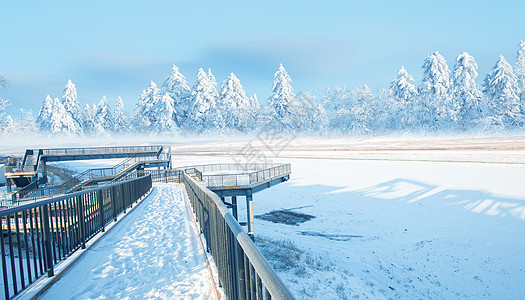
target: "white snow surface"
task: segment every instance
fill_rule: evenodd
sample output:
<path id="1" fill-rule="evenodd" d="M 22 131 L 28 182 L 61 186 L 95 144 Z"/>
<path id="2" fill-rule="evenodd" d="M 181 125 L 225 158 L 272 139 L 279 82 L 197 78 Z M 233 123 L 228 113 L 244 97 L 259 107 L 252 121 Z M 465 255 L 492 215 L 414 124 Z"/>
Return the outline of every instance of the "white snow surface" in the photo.
<path id="1" fill-rule="evenodd" d="M 292 163 L 291 180 L 254 194 L 254 215 L 261 215 L 276 210 L 285 210 L 315 216 L 312 220 L 295 226 L 255 219 L 255 236 L 265 255 L 294 295 L 299 299 L 520 299 L 525 294 L 525 238 L 525 196 L 523 151 L 503 148 L 499 151 L 489 152 L 484 146 L 472 151 L 446 150 L 418 151 L 407 146 L 408 142 L 390 151 L 370 151 L 369 157 L 357 157 L 354 151 L 340 152 L 341 146 L 333 141 L 321 140 L 303 144 L 300 138 L 280 154 L 287 157 L 272 157 L 272 162 Z M 179 165 L 228 161 L 227 150 L 237 145 L 218 143 L 193 147 L 204 156 L 177 156 L 175 163 Z M 246 221 L 243 199 L 238 199 L 240 221 Z M 428 145 L 430 141 L 421 141 L 421 144 Z"/>
<path id="2" fill-rule="evenodd" d="M 525 256 L 522 251 L 525 247 L 525 189 L 522 183 L 525 173 L 525 166 L 452 163 L 291 159 L 292 177 L 290 181 L 270 188 L 254 195 L 255 215 L 287 209 L 317 217 L 297 226 L 287 225 L 256 219 L 255 224 L 256 237 L 265 237 L 280 241 L 291 241 L 303 254 L 299 255 L 302 266 L 278 272 L 299 299 L 344 299 L 354 297 L 368 299 L 454 299 L 458 298 L 479 299 L 517 299 L 523 297 L 525 290 Z"/>
<path id="3" fill-rule="evenodd" d="M 191 224 L 191 217 L 185 203 L 184 188 L 180 185 L 157 185 L 151 193 L 141 204 L 110 231 L 76 264 L 56 283 L 40 299 L 209 299 L 214 297 L 211 278 L 194 230 Z"/>

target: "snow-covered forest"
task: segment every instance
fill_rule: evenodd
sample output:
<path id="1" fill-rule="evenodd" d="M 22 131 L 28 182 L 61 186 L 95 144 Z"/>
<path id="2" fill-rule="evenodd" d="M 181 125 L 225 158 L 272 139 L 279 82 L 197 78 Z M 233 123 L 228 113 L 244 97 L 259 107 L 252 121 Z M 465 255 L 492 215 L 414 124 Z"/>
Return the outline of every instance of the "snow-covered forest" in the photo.
<path id="1" fill-rule="evenodd" d="M 66 84 L 61 98 L 46 96 L 36 118 L 28 111 L 21 109 L 18 116 L 8 115 L 9 101 L 0 97 L 0 135 L 16 135 L 23 134 L 96 136 L 120 134 L 186 134 L 190 135 L 211 134 L 250 134 L 269 127 L 294 134 L 359 134 L 405 132 L 426 133 L 459 133 L 510 132 L 522 131 L 525 127 L 525 41 L 520 42 L 514 67 L 501 55 L 481 84 L 477 84 L 478 71 L 474 57 L 465 52 L 458 55 L 451 71 L 443 55 L 436 51 L 426 58 L 422 66 L 422 79 L 418 84 L 402 65 L 388 88 L 373 92 L 367 85 L 351 90 L 339 87 L 330 87 L 325 89 L 320 100 L 313 91 L 294 93 L 291 79 L 282 64 L 274 74 L 272 93 L 265 106 L 261 106 L 256 95 L 247 94 L 238 78 L 232 72 L 219 86 L 211 70 L 199 69 L 192 88 L 176 65 L 160 86 L 153 81 L 141 92 L 131 117 L 126 112 L 123 101 L 119 96 L 112 110 L 105 95 L 97 104 L 80 105 L 75 85 L 70 79 Z M 6 88 L 7 79 L 0 75 L 0 88 Z"/>

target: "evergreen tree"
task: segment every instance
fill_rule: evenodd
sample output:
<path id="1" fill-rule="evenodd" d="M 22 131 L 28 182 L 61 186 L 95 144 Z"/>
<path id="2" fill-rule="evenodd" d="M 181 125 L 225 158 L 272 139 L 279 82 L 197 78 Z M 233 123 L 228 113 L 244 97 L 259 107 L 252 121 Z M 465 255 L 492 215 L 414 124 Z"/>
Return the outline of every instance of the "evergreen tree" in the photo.
<path id="1" fill-rule="evenodd" d="M 9 133 L 15 136 L 34 136 L 39 135 L 40 131 L 33 117 L 31 110 L 27 111 L 23 109 L 19 109 L 19 116 L 17 121 L 10 121 L 11 125 L 8 129 Z"/>
<path id="2" fill-rule="evenodd" d="M 319 133 L 324 131 L 328 123 L 328 119 L 325 110 L 321 104 L 317 103 L 317 99 L 312 91 L 298 93 L 296 99 L 300 106 L 301 107 L 299 111 L 300 115 L 300 131 L 307 133 Z"/>
<path id="3" fill-rule="evenodd" d="M 427 57 L 422 67 L 424 71 L 423 78 L 418 90 L 419 94 L 417 106 L 417 113 L 419 126 L 423 129 L 433 131 L 445 125 L 445 120 L 450 112 L 446 110 L 447 104 L 447 91 L 450 85 L 449 76 L 450 71 L 443 56 L 436 52 Z"/>
<path id="4" fill-rule="evenodd" d="M 114 127 L 114 119 L 111 112 L 106 96 L 103 96 L 97 106 L 97 110 L 94 117 L 94 127 L 95 133 L 99 135 L 104 134 L 109 134 Z"/>
<path id="5" fill-rule="evenodd" d="M 373 131 L 375 128 L 375 114 L 377 113 L 376 108 L 375 99 L 369 87 L 365 84 L 363 88 L 356 91 L 355 90 L 356 104 L 353 108 L 353 112 L 360 127 L 363 128 L 359 131 L 368 133 Z"/>
<path id="6" fill-rule="evenodd" d="M 515 73 L 518 87 L 522 96 L 523 101 L 525 101 L 525 41 L 521 41 L 519 47 L 517 54 L 517 60 L 515 66 Z"/>
<path id="7" fill-rule="evenodd" d="M 93 103 L 91 107 L 89 104 L 85 104 L 83 111 L 84 125 L 84 133 L 88 134 L 92 134 L 96 133 L 95 124 L 95 118 L 97 110 L 97 106 Z"/>
<path id="8" fill-rule="evenodd" d="M 161 93 L 163 94 L 167 93 L 173 100 L 173 108 L 177 113 L 174 118 L 174 119 L 178 126 L 182 126 L 182 124 L 188 116 L 188 112 L 191 107 L 191 92 L 190 88 L 187 83 L 185 76 L 179 72 L 179 68 L 174 64 L 172 68 L 172 73 L 166 78 L 161 87 Z"/>
<path id="9" fill-rule="evenodd" d="M 414 85 L 414 78 L 402 66 L 397 76 L 391 83 L 389 91 L 390 97 L 385 100 L 388 105 L 386 115 L 383 116 L 382 122 L 385 130 L 389 131 L 394 130 L 406 130 L 411 126 L 413 117 L 414 103 L 415 99 L 418 94 Z"/>
<path id="10" fill-rule="evenodd" d="M 250 130 L 254 130 L 262 125 L 260 123 L 261 119 L 260 117 L 262 113 L 263 113 L 259 102 L 256 94 L 253 94 L 249 99 L 251 109 L 250 110 L 251 114 L 250 117 L 252 121 L 250 125 Z"/>
<path id="11" fill-rule="evenodd" d="M 251 119 L 252 113 L 252 104 L 246 94 L 238 78 L 232 73 L 223 81 L 220 88 L 219 99 L 220 108 L 219 113 L 223 119 L 223 123 L 221 127 L 238 131 L 245 132 L 249 129 L 253 119 Z"/>
<path id="12" fill-rule="evenodd" d="M 268 100 L 268 105 L 270 108 L 273 118 L 279 121 L 284 126 L 292 130 L 298 126 L 298 120 L 299 106 L 296 99 L 296 96 L 291 85 L 291 79 L 281 63 L 278 69 L 274 76 L 272 95 Z"/>
<path id="13" fill-rule="evenodd" d="M 487 75 L 484 81 L 483 88 L 483 92 L 488 99 L 490 107 L 492 108 L 493 117 L 500 122 L 503 127 L 507 129 L 512 129 L 520 126 L 523 120 L 521 115 L 517 81 L 511 66 L 501 54 L 499 59 L 493 68 Z"/>
<path id="14" fill-rule="evenodd" d="M 116 133 L 120 134 L 127 133 L 129 129 L 129 125 L 127 121 L 127 115 L 125 111 L 124 110 L 124 104 L 122 98 L 119 96 L 117 100 L 113 116 L 114 118 L 114 126 L 113 131 Z"/>
<path id="15" fill-rule="evenodd" d="M 136 131 L 142 133 L 154 131 L 154 127 L 157 122 L 157 117 L 155 114 L 155 106 L 160 100 L 160 92 L 155 83 L 151 81 L 147 89 L 143 90 L 135 109 L 135 114 L 132 121 L 133 126 Z"/>
<path id="16" fill-rule="evenodd" d="M 330 88 L 325 91 L 325 96 L 324 100 L 325 106 L 330 107 L 333 112 L 333 116 L 330 121 L 329 125 L 332 129 L 342 133 L 347 133 L 360 134 L 364 133 L 362 125 L 356 114 L 356 108 L 358 108 L 358 104 L 356 98 L 357 93 L 354 91 L 349 91 L 343 88 Z"/>
<path id="17" fill-rule="evenodd" d="M 192 104 L 188 118 L 187 126 L 188 130 L 198 133 L 202 133 L 209 130 L 218 128 L 218 120 L 220 120 L 217 115 L 217 99 L 218 95 L 216 89 L 216 83 L 210 69 L 207 75 L 200 67 L 192 91 Z"/>
<path id="18" fill-rule="evenodd" d="M 74 121 L 77 133 L 83 133 L 83 125 L 85 121 L 77 96 L 76 85 L 69 79 L 65 86 L 62 98 L 62 104 L 66 111 L 71 117 Z"/>
<path id="19" fill-rule="evenodd" d="M 51 124 L 50 119 L 53 112 L 53 101 L 50 96 L 51 95 L 47 95 L 38 114 L 36 122 L 40 130 L 47 132 L 51 131 Z"/>
<path id="20" fill-rule="evenodd" d="M 414 80 L 412 76 L 404 69 L 404 66 L 402 66 L 398 73 L 398 75 L 391 83 L 389 91 L 394 99 L 400 102 L 405 103 L 411 100 L 414 96 L 418 95 L 414 85 Z"/>
<path id="21" fill-rule="evenodd" d="M 174 107 L 174 101 L 167 92 L 161 98 L 155 108 L 155 113 L 157 117 L 156 132 L 159 133 L 173 133 L 177 131 L 178 127 L 177 123 L 175 121 L 177 112 Z"/>
<path id="22" fill-rule="evenodd" d="M 7 128 L 8 124 L 7 124 L 9 120 L 7 119 L 6 115 L 6 111 L 10 105 L 10 101 L 1 97 L 0 98 L 0 133 L 3 133 L 4 129 Z M 5 89 L 7 85 L 7 81 L 6 77 L 2 74 L 0 72 L 0 90 L 1 90 Z"/>
<path id="23" fill-rule="evenodd" d="M 50 117 L 50 133 L 57 135 L 69 135 L 78 134 L 79 130 L 75 121 L 67 111 L 59 99 L 55 98 L 53 102 L 53 109 L 52 113 Z"/>
<path id="24" fill-rule="evenodd" d="M 475 80 L 478 75 L 477 70 L 477 65 L 473 57 L 464 51 L 457 57 L 452 76 L 450 91 L 452 108 L 451 106 L 451 116 L 453 120 L 457 122 L 457 129 L 466 130 L 470 128 L 481 119 L 482 112 L 482 108 L 481 104 L 482 94 L 476 84 Z"/>

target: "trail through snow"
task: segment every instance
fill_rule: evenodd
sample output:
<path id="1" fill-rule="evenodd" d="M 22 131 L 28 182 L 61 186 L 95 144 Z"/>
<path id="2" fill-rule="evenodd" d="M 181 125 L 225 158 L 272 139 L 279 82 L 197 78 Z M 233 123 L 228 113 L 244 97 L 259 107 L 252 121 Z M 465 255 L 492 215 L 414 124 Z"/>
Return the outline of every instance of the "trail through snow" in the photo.
<path id="1" fill-rule="evenodd" d="M 202 251 L 195 234 L 184 202 L 185 192 L 182 186 L 173 184 L 156 186 L 151 193 L 144 201 L 109 232 L 75 265 L 56 283 L 40 299 L 213 299 L 212 283 Z"/>

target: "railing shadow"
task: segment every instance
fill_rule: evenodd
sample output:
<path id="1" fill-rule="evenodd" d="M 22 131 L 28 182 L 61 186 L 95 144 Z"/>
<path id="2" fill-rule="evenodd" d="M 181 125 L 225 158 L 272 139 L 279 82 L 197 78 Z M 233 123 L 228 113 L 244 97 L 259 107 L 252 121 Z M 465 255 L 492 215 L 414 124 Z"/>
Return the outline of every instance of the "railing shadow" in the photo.
<path id="1" fill-rule="evenodd" d="M 352 191 L 354 193 L 368 198 L 385 199 L 411 204 L 421 202 L 434 205 L 455 206 L 473 213 L 484 214 L 490 216 L 509 217 L 513 217 L 519 220 L 525 220 L 525 199 L 521 199 L 497 196 L 489 192 L 479 190 L 457 189 L 448 189 L 441 186 L 433 185 L 413 180 L 401 178 L 398 178 L 365 188 Z"/>

